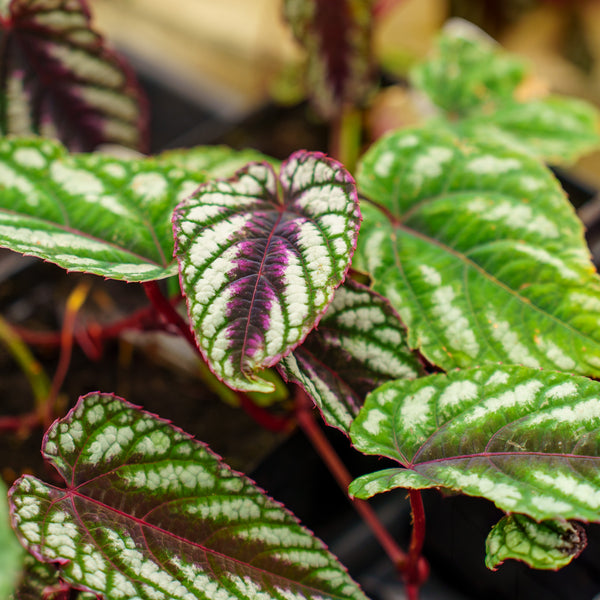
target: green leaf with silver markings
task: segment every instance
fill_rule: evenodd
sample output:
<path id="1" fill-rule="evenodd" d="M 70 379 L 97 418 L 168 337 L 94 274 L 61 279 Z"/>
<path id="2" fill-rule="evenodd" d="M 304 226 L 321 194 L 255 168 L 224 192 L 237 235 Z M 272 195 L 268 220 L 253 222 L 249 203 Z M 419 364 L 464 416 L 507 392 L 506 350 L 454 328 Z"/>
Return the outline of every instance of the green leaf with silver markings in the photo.
<path id="1" fill-rule="evenodd" d="M 13 525 L 22 544 L 40 561 L 59 564 L 61 578 L 74 587 L 110 598 L 235 600 L 242 598 L 260 598 L 266 600 L 367 600 L 363 593 L 324 545 L 298 523 L 295 517 L 246 478 L 230 469 L 202 443 L 168 423 L 110 394 L 93 393 L 81 398 L 67 416 L 55 422 L 44 437 L 43 455 L 58 471 L 65 484 L 61 487 L 49 484 L 26 474 L 12 486 L 9 497 Z"/>
<path id="2" fill-rule="evenodd" d="M 120 159 L 101 154 L 68 154 L 60 143 L 34 138 L 0 140 L 0 244 L 13 250 L 45 259 L 71 271 L 82 271 L 126 281 L 146 281 L 164 278 L 177 273 L 177 266 L 173 256 L 173 235 L 171 217 L 176 204 L 192 194 L 200 184 L 217 175 L 231 175 L 248 159 L 262 155 L 249 151 L 237 152 L 225 147 L 200 147 L 163 154 L 155 158 Z"/>
<path id="3" fill-rule="evenodd" d="M 366 269 L 372 276 L 374 290 L 387 297 L 408 327 L 408 346 L 419 349 L 428 360 L 446 370 L 498 361 L 535 367 L 554 368 L 595 376 L 600 375 L 600 281 L 591 262 L 580 223 L 554 176 L 539 161 L 495 144 L 461 140 L 446 131 L 415 129 L 395 133 L 377 142 L 363 158 L 357 177 L 360 191 L 371 201 L 361 203 L 363 221 L 354 266 Z"/>
<path id="4" fill-rule="evenodd" d="M 552 96 L 526 102 L 508 101 L 498 106 L 492 114 L 476 114 L 456 124 L 456 130 L 468 139 L 493 140 L 552 164 L 568 164 L 573 162 L 585 153 L 592 151 L 600 146 L 600 120 L 598 110 L 591 104 L 574 98 Z"/>
<path id="5" fill-rule="evenodd" d="M 362 499 L 398 487 L 418 489 L 436 487 L 486 498 L 505 511 L 523 513 L 539 521 L 558 518 L 594 522 L 600 522 L 600 383 L 583 377 L 513 365 L 488 365 L 480 368 L 433 375 L 413 381 L 396 381 L 385 384 L 369 395 L 362 410 L 351 426 L 351 439 L 356 448 L 364 453 L 387 456 L 397 461 L 402 467 L 361 477 L 351 484 L 350 493 Z"/>
<path id="6" fill-rule="evenodd" d="M 515 90 L 527 73 L 523 60 L 505 51 L 481 30 L 469 24 L 457 20 L 450 22 L 446 29 L 438 38 L 434 54 L 426 61 L 416 67 L 411 74 L 412 83 L 427 94 L 436 106 L 454 116 L 462 117 L 478 109 L 485 108 L 489 111 L 490 106 L 512 98 Z"/>
<path id="7" fill-rule="evenodd" d="M 387 301 L 370 289 L 351 280 L 347 281 L 336 290 L 333 301 L 316 329 L 311 332 L 303 344 L 297 348 L 276 366 L 286 379 L 302 386 L 318 407 L 327 423 L 347 433 L 351 423 L 363 404 L 366 394 L 388 380 L 402 378 L 412 379 L 422 374 L 423 369 L 415 355 L 410 352 L 405 343 L 405 328 Z"/>
<path id="8" fill-rule="evenodd" d="M 584 528 L 576 522 L 556 519 L 537 522 L 523 514 L 510 514 L 503 517 L 492 529 L 486 540 L 486 565 L 489 569 L 494 570 L 507 559 L 521 560 L 535 569 L 550 569 L 554 570 L 564 567 L 580 554 L 587 544 L 587 539 Z"/>
<path id="9" fill-rule="evenodd" d="M 527 98 L 527 67 L 521 59 L 505 51 L 481 30 L 455 20 L 440 37 L 435 55 L 412 72 L 413 83 L 427 94 L 433 102 L 448 118 L 450 127 L 467 139 L 492 140 L 550 163 L 571 163 L 583 154 L 600 146 L 600 118 L 598 110 L 592 104 L 576 99 L 558 95 L 534 97 Z"/>

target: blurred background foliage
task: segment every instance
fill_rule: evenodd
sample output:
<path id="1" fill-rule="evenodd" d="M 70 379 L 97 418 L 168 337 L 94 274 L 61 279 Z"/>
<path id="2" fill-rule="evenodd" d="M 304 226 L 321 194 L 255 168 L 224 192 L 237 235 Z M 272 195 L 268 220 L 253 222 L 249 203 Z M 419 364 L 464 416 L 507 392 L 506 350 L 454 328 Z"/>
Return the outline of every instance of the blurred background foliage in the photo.
<path id="1" fill-rule="evenodd" d="M 171 0 L 168 4 L 158 0 L 90 0 L 96 25 L 132 62 L 139 72 L 160 80 L 190 102 L 201 104 L 227 120 L 240 119 L 275 99 L 292 104 L 302 97 L 301 80 L 302 52 L 282 18 L 282 0 Z M 404 0 L 379 0 L 380 10 L 374 34 L 374 50 L 377 61 L 388 79 L 401 81 L 411 67 L 431 51 L 434 38 L 449 17 L 461 17 L 479 26 L 507 49 L 517 53 L 531 63 L 532 69 L 540 78 L 537 84 L 553 91 L 581 97 L 600 105 L 600 2 L 595 0 Z M 392 86 L 374 96 L 368 120 L 376 136 L 382 119 L 387 122 L 391 113 L 401 126 L 418 118 L 400 86 Z M 600 188 L 600 155 L 595 154 L 582 159 L 573 172 L 585 182 Z"/>

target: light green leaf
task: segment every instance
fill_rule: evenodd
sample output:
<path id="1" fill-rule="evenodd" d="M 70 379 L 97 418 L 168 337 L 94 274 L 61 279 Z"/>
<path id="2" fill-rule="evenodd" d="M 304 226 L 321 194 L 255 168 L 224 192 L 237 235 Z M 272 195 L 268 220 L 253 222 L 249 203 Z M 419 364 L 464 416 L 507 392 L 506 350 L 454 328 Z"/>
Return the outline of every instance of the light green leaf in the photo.
<path id="1" fill-rule="evenodd" d="M 482 142 L 470 143 L 456 139 L 446 131 L 404 130 L 382 139 L 365 154 L 358 174 L 359 190 L 380 208 L 364 201 L 361 206 L 363 221 L 354 266 L 370 271 L 374 289 L 389 299 L 408 328 L 408 343 L 445 370 L 499 361 L 536 367 L 553 368 L 596 376 L 600 375 L 600 281 L 590 260 L 581 226 L 557 181 L 539 161 L 503 147 Z"/>
<path id="2" fill-rule="evenodd" d="M 582 377 L 518 366 L 489 365 L 481 368 L 434 375 L 412 381 L 397 381 L 384 384 L 367 397 L 365 405 L 351 427 L 350 436 L 355 447 L 364 453 L 382 455 L 394 459 L 414 475 L 387 471 L 353 483 L 351 493 L 362 498 L 399 486 L 420 489 L 434 486 L 486 498 L 505 511 L 523 513 L 537 520 L 560 518 L 600 522 L 600 383 Z"/>
<path id="3" fill-rule="evenodd" d="M 8 505 L 6 498 L 7 488 L 3 481 L 0 478 L 0 600 L 6 600 L 14 590 L 23 566 L 23 562 L 25 554 L 9 524 Z"/>
<path id="4" fill-rule="evenodd" d="M 558 96 L 535 99 L 520 98 L 518 87 L 525 77 L 526 69 L 523 61 L 505 51 L 489 37 L 473 26 L 457 25 L 457 21 L 438 39 L 437 54 L 415 69 L 412 75 L 415 86 L 424 91 L 445 114 L 458 133 L 468 139 L 493 140 L 551 163 L 569 163 L 600 145 L 600 119 L 598 111 L 593 105 L 580 100 Z"/>
<path id="5" fill-rule="evenodd" d="M 268 162 L 276 168 L 280 166 L 281 162 L 252 149 L 245 149 L 238 151 L 226 146 L 203 146 L 187 149 L 179 149 L 166 151 L 156 156 L 157 162 L 162 165 L 167 165 L 181 168 L 188 172 L 203 172 L 210 178 L 227 178 L 232 176 L 249 162 Z"/>
<path id="6" fill-rule="evenodd" d="M 492 139 L 552 164 L 571 163 L 584 154 L 597 148 L 600 144 L 598 109 L 590 104 L 573 98 L 553 96 L 539 100 L 524 102 L 508 101 L 501 104 L 490 114 L 476 114 L 456 125 L 461 135 L 473 139 L 488 140 Z"/>
<path id="7" fill-rule="evenodd" d="M 61 577 L 70 584 L 108 599 L 135 598 L 142 600 L 236 600 L 243 598 L 271 600 L 367 600 L 363 593 L 321 541 L 300 525 L 296 518 L 245 477 L 233 471 L 200 442 L 165 421 L 110 394 L 93 393 L 80 399 L 66 417 L 55 422 L 44 437 L 43 456 L 58 470 L 65 487 L 47 484 L 32 476 L 22 476 L 11 488 L 12 519 L 21 543 L 41 561 L 60 564 Z"/>
<path id="8" fill-rule="evenodd" d="M 523 561 L 533 568 L 554 570 L 564 567 L 580 554 L 585 547 L 587 542 L 584 527 L 574 522 L 555 519 L 539 522 L 539 523 L 524 515 L 518 514 L 510 514 L 503 517 L 492 529 L 486 540 L 486 566 L 493 571 L 508 558 Z"/>
<path id="9" fill-rule="evenodd" d="M 99 154 L 68 154 L 62 146 L 47 139 L 0 139 L 0 244 L 18 252 L 39 257 L 72 271 L 83 271 L 125 281 L 145 281 L 163 278 L 176 273 L 177 267 L 173 257 L 172 211 L 179 201 L 193 192 L 207 177 L 201 173 L 191 175 L 180 169 L 159 165 L 152 159 L 122 160 Z"/>
<path id="10" fill-rule="evenodd" d="M 477 109 L 510 99 L 525 74 L 525 66 L 522 60 L 509 54 L 474 26 L 454 26 L 449 28 L 439 37 L 435 54 L 428 60 L 414 69 L 412 73 L 413 84 L 425 92 L 437 106 L 454 116 L 464 116 Z"/>

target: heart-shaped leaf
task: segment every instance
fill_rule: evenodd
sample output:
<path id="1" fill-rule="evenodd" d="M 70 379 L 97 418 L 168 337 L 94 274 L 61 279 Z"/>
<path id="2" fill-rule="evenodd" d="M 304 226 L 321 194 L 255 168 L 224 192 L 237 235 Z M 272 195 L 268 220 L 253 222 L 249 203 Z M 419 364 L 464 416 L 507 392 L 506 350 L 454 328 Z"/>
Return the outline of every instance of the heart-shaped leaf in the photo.
<path id="1" fill-rule="evenodd" d="M 272 391 L 274 384 L 259 377 L 256 371 L 272 366 L 299 344 L 319 321 L 332 299 L 335 288 L 343 281 L 354 252 L 360 221 L 356 190 L 351 176 L 339 163 L 320 154 L 301 151 L 295 153 L 282 164 L 278 182 L 271 165 L 262 162 L 250 165 L 230 180 L 208 182 L 176 209 L 174 216 L 177 256 L 182 287 L 187 299 L 189 313 L 198 344 L 208 363 L 219 378 L 235 389 L 251 391 Z"/>
<path id="2" fill-rule="evenodd" d="M 55 0 L 42 2 L 34 0 L 14 0 L 1 3 L 5 6 L 0 15 L 0 96 L 0 132 L 5 135 L 24 135 L 35 133 L 52 137 L 56 136 L 72 150 L 89 151 L 103 143 L 115 143 L 143 151 L 147 148 L 148 118 L 145 98 L 130 68 L 112 51 L 107 48 L 102 37 L 90 27 L 90 17 L 85 0 Z"/>
<path id="3" fill-rule="evenodd" d="M 600 383 L 578 376 L 517 366 L 488 365 L 481 368 L 434 375 L 413 381 L 396 381 L 385 384 L 368 396 L 365 405 L 351 427 L 351 438 L 357 449 L 366 453 L 387 456 L 399 462 L 404 468 L 388 470 L 359 478 L 350 485 L 351 494 L 363 498 L 397 487 L 421 488 L 440 487 L 490 499 L 502 510 L 527 514 L 538 521 L 556 518 L 600 522 Z"/>
<path id="4" fill-rule="evenodd" d="M 554 570 L 564 567 L 577 557 L 586 546 L 587 540 L 584 528 L 576 522 L 555 519 L 539 522 L 539 523 L 524 515 L 518 514 L 510 514 L 503 517 L 492 529 L 486 540 L 486 566 L 494 570 L 507 559 L 521 560 L 533 568 Z"/>
<path id="5" fill-rule="evenodd" d="M 334 118 L 345 104 L 357 105 L 364 102 L 373 84 L 372 29 L 374 0 L 338 0 L 333 3 L 329 0 L 284 0 L 284 14 L 296 38 L 307 51 L 306 84 L 313 103 L 317 111 L 325 118 Z"/>
<path id="6" fill-rule="evenodd" d="M 183 198 L 191 194 L 206 177 L 203 173 L 191 174 L 168 165 L 162 166 L 152 159 L 124 160 L 98 154 L 69 154 L 57 142 L 33 139 L 0 139 L 0 244 L 16 251 L 42 258 L 71 271 L 83 271 L 125 281 L 144 281 L 163 278 L 176 273 L 171 218 L 174 207 Z"/>
<path id="7" fill-rule="evenodd" d="M 405 329 L 388 302 L 368 288 L 349 279 L 336 290 L 333 301 L 316 329 L 311 332 L 303 344 L 282 360 L 277 367 L 286 379 L 302 386 L 319 408 L 327 423 L 347 433 L 351 423 L 363 404 L 366 394 L 387 381 L 400 378 L 412 379 L 423 373 L 421 365 L 405 344 Z"/>
<path id="8" fill-rule="evenodd" d="M 244 598 L 365 600 L 365 596 L 320 541 L 299 525 L 296 519 L 246 478 L 230 469 L 204 445 L 165 421 L 111 395 L 94 393 L 82 398 L 66 417 L 54 423 L 44 438 L 43 453 L 64 479 L 65 489 L 50 485 L 30 476 L 22 476 L 10 490 L 13 524 L 23 545 L 41 561 L 60 563 L 61 576 L 73 586 L 113 599 L 137 598 L 141 600 L 209 598 L 215 600 Z"/>
<path id="9" fill-rule="evenodd" d="M 445 369 L 500 361 L 600 376 L 600 281 L 590 261 L 581 226 L 557 181 L 539 161 L 508 149 L 481 142 L 460 141 L 447 132 L 423 129 L 401 131 L 379 141 L 365 155 L 358 175 L 359 189 L 381 209 L 365 202 L 361 207 L 364 218 L 355 263 L 371 272 L 374 289 L 391 300 L 408 329 L 408 346 L 420 349 L 429 360 Z"/>

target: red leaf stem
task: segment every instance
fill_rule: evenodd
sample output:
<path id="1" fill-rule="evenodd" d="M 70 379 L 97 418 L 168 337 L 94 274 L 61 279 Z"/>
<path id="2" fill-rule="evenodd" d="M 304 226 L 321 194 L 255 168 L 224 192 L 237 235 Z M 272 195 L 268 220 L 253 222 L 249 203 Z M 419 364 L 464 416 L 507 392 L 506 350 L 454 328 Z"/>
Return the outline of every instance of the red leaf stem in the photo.
<path id="1" fill-rule="evenodd" d="M 296 404 L 296 416 L 300 426 L 311 442 L 314 447 L 333 475 L 344 494 L 348 495 L 348 488 L 352 478 L 347 469 L 317 424 L 313 415 L 313 404 L 301 387 L 297 386 L 295 398 Z M 392 562 L 399 571 L 404 572 L 408 565 L 409 557 L 399 547 L 370 505 L 365 500 L 353 499 L 347 496 L 356 510 L 372 532 Z"/>

